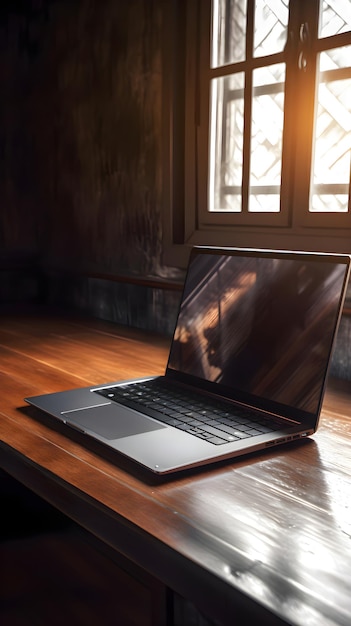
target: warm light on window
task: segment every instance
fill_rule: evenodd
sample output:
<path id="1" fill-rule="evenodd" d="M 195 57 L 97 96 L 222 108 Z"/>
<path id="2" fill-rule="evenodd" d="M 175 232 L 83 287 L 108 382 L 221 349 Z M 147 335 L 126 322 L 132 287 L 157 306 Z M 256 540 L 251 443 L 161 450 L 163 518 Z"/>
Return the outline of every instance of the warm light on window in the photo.
<path id="1" fill-rule="evenodd" d="M 319 63 L 317 103 L 314 140 L 314 157 L 312 193 L 310 209 L 311 212 L 347 212 L 350 177 L 351 131 L 351 112 L 350 108 L 351 96 L 351 71 L 350 64 L 351 46 L 341 48 L 320 53 Z"/>
<path id="2" fill-rule="evenodd" d="M 286 54 L 288 39 L 290 2 L 286 0 L 263 1 L 257 0 L 214 0 L 212 6 L 212 66 L 214 73 L 210 81 L 210 114 L 208 211 L 220 213 L 273 214 L 281 210 L 283 147 L 284 132 L 285 113 L 294 107 L 293 91 L 289 101 L 285 93 L 285 83 L 287 71 L 303 73 L 311 67 L 310 27 L 306 21 L 295 35 L 295 56 Z M 310 201 L 305 213 L 346 213 L 350 210 L 349 203 L 351 136 L 351 45 L 324 50 L 317 54 L 317 73 L 313 145 L 306 196 L 310 189 Z M 351 31 L 350 1 L 321 0 L 319 10 L 319 40 Z M 301 112 L 293 125 L 301 145 L 305 136 L 311 138 L 311 118 Z M 252 9 L 253 15 L 251 37 L 249 16 Z M 284 143 L 284 151 L 289 152 L 291 146 Z"/>

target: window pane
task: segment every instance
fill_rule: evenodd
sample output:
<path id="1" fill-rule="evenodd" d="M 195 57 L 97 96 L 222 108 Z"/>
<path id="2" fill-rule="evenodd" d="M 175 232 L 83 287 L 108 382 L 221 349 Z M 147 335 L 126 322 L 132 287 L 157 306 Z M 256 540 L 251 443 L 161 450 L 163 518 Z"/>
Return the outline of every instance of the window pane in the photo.
<path id="1" fill-rule="evenodd" d="M 350 0 L 324 0 L 321 3 L 320 17 L 319 34 L 320 37 L 326 37 L 349 31 L 351 30 L 351 11 Z"/>
<path id="2" fill-rule="evenodd" d="M 315 125 L 315 140 L 312 194 L 310 210 L 316 212 L 347 212 L 350 177 L 351 125 L 351 113 L 350 109 L 351 95 L 351 67 L 348 79 L 344 73 L 339 74 L 338 70 L 344 68 L 349 62 L 351 51 L 351 46 L 346 47 L 321 53 L 319 59 L 320 72 L 319 76 L 317 114 Z"/>
<path id="3" fill-rule="evenodd" d="M 229 76 L 213 79 L 211 87 L 210 160 L 209 211 L 219 211 L 223 210 L 235 212 L 241 212 L 241 189 L 242 181 L 244 106 L 244 73 L 240 73 Z"/>
<path id="4" fill-rule="evenodd" d="M 343 213 L 347 212 L 347 206 L 348 198 L 347 194 L 315 194 L 313 197 L 313 206 L 310 210 L 314 212 L 325 213 Z"/>
<path id="5" fill-rule="evenodd" d="M 283 51 L 287 40 L 287 29 L 289 14 L 289 0 L 256 0 L 255 7 L 255 22 L 254 45 L 254 56 L 258 57 L 277 53 Z"/>
<path id="6" fill-rule="evenodd" d="M 338 48 L 329 50 L 321 54 L 319 58 L 319 69 L 321 73 L 328 70 L 334 70 L 346 68 L 351 68 L 351 60 L 350 56 L 351 52 L 351 46 L 345 46 Z"/>
<path id="7" fill-rule="evenodd" d="M 231 63 L 239 62 L 245 60 L 246 17 L 247 5 L 247 0 L 214 0 L 212 4 L 213 5 L 212 20 L 212 67 L 216 67 Z"/>
<path id="8" fill-rule="evenodd" d="M 283 126 L 284 116 L 284 96 L 285 64 L 277 64 L 272 66 L 256 69 L 253 73 L 253 92 L 251 138 L 251 156 L 249 212 L 280 212 L 280 194 Z"/>

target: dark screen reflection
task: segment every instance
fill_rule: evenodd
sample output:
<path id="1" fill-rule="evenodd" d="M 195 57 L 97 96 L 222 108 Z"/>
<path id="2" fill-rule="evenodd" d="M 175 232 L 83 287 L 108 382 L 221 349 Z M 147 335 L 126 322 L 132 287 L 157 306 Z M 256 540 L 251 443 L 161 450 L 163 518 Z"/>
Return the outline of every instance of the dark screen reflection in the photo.
<path id="1" fill-rule="evenodd" d="M 183 299 L 168 367 L 205 379 L 242 390 L 247 393 L 312 412 L 317 411 L 336 319 L 345 272 L 345 265 L 312 260 L 280 258 L 263 258 L 198 254 L 192 258 L 186 282 Z"/>

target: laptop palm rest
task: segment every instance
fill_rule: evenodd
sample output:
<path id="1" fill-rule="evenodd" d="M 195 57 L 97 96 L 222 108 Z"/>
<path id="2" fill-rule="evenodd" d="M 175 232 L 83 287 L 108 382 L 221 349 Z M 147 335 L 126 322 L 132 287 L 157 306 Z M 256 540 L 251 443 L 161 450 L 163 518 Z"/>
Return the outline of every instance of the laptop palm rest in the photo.
<path id="1" fill-rule="evenodd" d="M 92 431 L 101 436 L 109 440 L 116 439 L 161 429 L 165 427 L 133 411 L 115 404 L 107 404 L 101 406 L 72 411 L 67 412 L 67 423 L 73 426 L 77 426 L 78 430 L 87 431 Z"/>

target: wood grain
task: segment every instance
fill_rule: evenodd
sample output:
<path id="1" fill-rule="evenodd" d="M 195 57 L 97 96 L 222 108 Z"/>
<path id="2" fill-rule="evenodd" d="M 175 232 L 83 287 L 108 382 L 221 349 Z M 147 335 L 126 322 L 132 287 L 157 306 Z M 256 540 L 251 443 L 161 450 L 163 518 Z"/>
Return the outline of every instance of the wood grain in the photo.
<path id="1" fill-rule="evenodd" d="M 351 619 L 351 479 L 351 459 L 350 384 L 330 381 L 318 431 L 310 440 L 203 469 L 179 474 L 169 479 L 157 480 L 118 459 L 104 458 L 77 439 L 70 439 L 44 419 L 39 412 L 24 408 L 23 397 L 28 393 L 42 393 L 164 371 L 169 345 L 168 339 L 98 322 L 50 317 L 18 317 L 1 319 L 0 335 L 1 395 L 0 410 L 1 466 L 101 540 L 113 552 L 121 554 L 183 596 L 190 599 L 208 616 L 219 619 L 221 624 L 232 624 L 233 610 L 239 617 L 256 619 L 262 624 L 287 623 L 304 626 L 336 624 L 349 626 Z"/>

